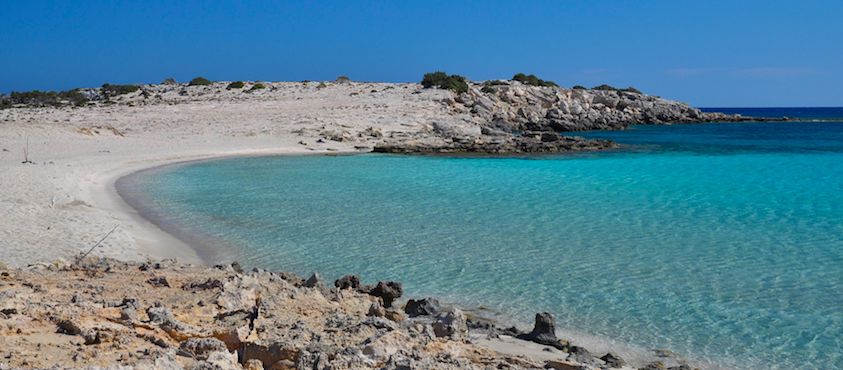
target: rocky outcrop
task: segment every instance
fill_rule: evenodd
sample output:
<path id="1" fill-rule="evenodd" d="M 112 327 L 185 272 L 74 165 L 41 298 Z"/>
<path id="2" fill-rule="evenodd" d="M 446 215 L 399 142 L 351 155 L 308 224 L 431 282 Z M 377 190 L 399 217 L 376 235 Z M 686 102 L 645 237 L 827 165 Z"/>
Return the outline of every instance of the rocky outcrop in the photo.
<path id="1" fill-rule="evenodd" d="M 535 315 L 535 322 L 533 330 L 529 333 L 518 335 L 519 340 L 520 339 L 531 341 L 541 344 L 551 346 L 561 350 L 567 350 L 569 346 L 568 342 L 557 338 L 555 328 L 555 319 L 550 313 L 542 312 Z"/>
<path id="2" fill-rule="evenodd" d="M 694 122 L 741 121 L 754 119 L 733 115 L 703 112 L 684 103 L 627 90 L 595 90 L 532 86 L 515 81 L 498 81 L 493 84 L 480 85 L 476 84 L 466 93 L 456 96 L 454 100 L 445 103 L 461 106 L 468 110 L 491 130 L 499 130 L 504 132 L 541 131 L 562 132 L 592 130 L 612 130 L 623 129 L 633 124 L 664 124 Z"/>
<path id="3" fill-rule="evenodd" d="M 505 134 L 483 135 L 476 137 L 437 137 L 420 139 L 387 141 L 374 147 L 373 151 L 383 153 L 416 154 L 482 154 L 501 155 L 524 154 L 559 153 L 602 150 L 616 148 L 617 144 L 607 140 L 595 140 L 579 137 L 565 136 L 550 132 L 524 132 L 516 134 Z"/>
<path id="4" fill-rule="evenodd" d="M 429 316 L 437 314 L 440 310 L 440 305 L 438 300 L 434 298 L 426 298 L 417 300 L 411 299 L 405 304 L 404 312 L 411 317 L 424 316 Z"/>

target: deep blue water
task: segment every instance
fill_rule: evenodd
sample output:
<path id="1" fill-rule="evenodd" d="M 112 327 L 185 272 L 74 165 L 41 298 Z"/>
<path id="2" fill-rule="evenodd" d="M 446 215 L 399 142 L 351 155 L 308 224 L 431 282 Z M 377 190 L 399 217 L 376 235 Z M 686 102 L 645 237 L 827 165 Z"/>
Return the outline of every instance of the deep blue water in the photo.
<path id="1" fill-rule="evenodd" d="M 527 158 L 460 158 L 381 155 L 235 158 L 177 166 L 141 173 L 122 182 L 122 191 L 144 202 L 150 214 L 219 247 L 211 258 L 303 274 L 316 270 L 331 279 L 353 271 L 366 280 L 391 279 L 402 281 L 411 296 L 434 295 L 467 305 L 484 306 L 526 326 L 535 311 L 551 311 L 556 315 L 561 334 L 596 348 L 607 343 L 635 358 L 649 349 L 666 348 L 682 354 L 702 367 L 799 369 L 843 369 L 843 123 L 748 123 L 634 127 L 627 131 L 583 133 L 593 137 L 606 137 L 625 144 L 618 152 Z"/>
<path id="2" fill-rule="evenodd" d="M 839 119 L 843 120 L 843 107 L 811 107 L 809 108 L 701 108 L 701 110 L 711 112 L 719 112 L 731 114 L 740 114 L 744 116 L 772 118 L 781 117 L 800 118 L 798 119 L 809 120 L 817 119 L 821 120 L 834 119 Z"/>

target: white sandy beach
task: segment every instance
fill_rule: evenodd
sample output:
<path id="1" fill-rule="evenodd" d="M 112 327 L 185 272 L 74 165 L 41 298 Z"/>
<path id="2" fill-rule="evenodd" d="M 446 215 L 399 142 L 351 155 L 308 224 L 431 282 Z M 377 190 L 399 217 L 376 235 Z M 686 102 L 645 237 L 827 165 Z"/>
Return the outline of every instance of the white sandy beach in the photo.
<path id="1" fill-rule="evenodd" d="M 454 119 L 437 100 L 449 96 L 445 91 L 425 90 L 417 95 L 402 90 L 420 88 L 415 84 L 331 84 L 326 88 L 317 88 L 317 83 L 275 83 L 268 89 L 251 93 L 224 90 L 225 83 L 210 87 L 188 87 L 189 96 L 178 96 L 175 91 L 163 93 L 164 99 L 173 102 L 141 106 L 119 105 L 77 108 L 21 108 L 0 111 L 0 225 L 0 261 L 15 266 L 68 258 L 92 246 L 115 226 L 119 227 L 94 253 L 98 255 L 130 260 L 177 257 L 186 261 L 200 262 L 192 249 L 143 219 L 115 193 L 114 182 L 120 177 L 141 169 L 182 161 L 234 155 L 326 153 L 366 150 L 368 138 L 358 138 L 358 133 L 373 127 L 384 133 L 421 130 L 437 118 Z M 22 164 L 28 138 L 31 164 Z M 325 136 L 339 136 L 342 142 L 326 139 L 321 144 L 316 141 Z"/>

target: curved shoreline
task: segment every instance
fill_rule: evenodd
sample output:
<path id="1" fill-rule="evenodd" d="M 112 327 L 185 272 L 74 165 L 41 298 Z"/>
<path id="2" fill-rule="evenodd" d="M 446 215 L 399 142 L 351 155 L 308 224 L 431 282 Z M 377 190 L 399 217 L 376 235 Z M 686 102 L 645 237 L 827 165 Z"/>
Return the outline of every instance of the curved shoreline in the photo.
<path id="1" fill-rule="evenodd" d="M 127 187 L 131 186 L 132 177 L 150 175 L 150 172 L 159 171 L 198 163 L 242 157 L 287 157 L 320 155 L 327 156 L 365 154 L 353 151 L 320 153 L 306 152 L 262 152 L 256 153 L 247 151 L 242 153 L 206 156 L 201 158 L 170 161 L 134 170 L 117 178 L 112 185 L 115 194 L 123 200 L 128 207 L 145 221 L 154 226 L 157 231 L 177 240 L 197 254 L 203 264 L 208 265 L 232 262 L 227 260 L 215 259 L 213 250 L 223 248 L 231 244 L 211 237 L 203 236 L 200 231 L 192 230 L 179 225 L 151 207 L 145 206 L 142 198 L 133 197 Z M 678 354 L 669 350 L 653 349 L 619 341 L 611 337 L 605 337 L 561 326 L 556 328 L 561 338 L 569 339 L 595 353 L 611 352 L 619 355 L 631 363 L 636 363 L 642 366 L 657 360 L 669 360 L 693 363 L 700 368 L 716 370 L 731 368 L 726 365 L 712 359 L 696 357 L 692 354 Z M 504 328 L 515 324 L 520 328 L 530 329 L 532 323 L 514 319 L 517 313 L 492 310 L 490 316 L 486 305 L 468 305 L 458 301 L 442 301 L 445 306 L 458 307 L 480 320 L 489 320 Z M 531 347 L 538 345 L 529 341 L 512 338 L 506 339 L 489 339 L 482 336 L 474 337 L 480 345 L 503 353 L 529 356 L 540 359 L 543 354 Z M 671 355 L 664 357 L 652 354 L 658 351 L 663 351 Z M 410 297 L 418 299 L 424 296 L 414 296 L 410 291 Z M 442 297 L 443 293 L 434 293 L 436 297 Z"/>
<path id="2" fill-rule="evenodd" d="M 203 248 L 204 242 L 203 238 L 190 234 L 178 229 L 155 213 L 151 208 L 144 206 L 141 201 L 128 195 L 123 187 L 134 176 L 149 172 L 162 170 L 168 168 L 209 161 L 240 157 L 284 156 L 313 155 L 329 155 L 336 154 L 349 155 L 357 153 L 351 150 L 332 152 L 321 152 L 317 153 L 281 148 L 277 149 L 263 150 L 250 149 L 226 153 L 221 153 L 157 160 L 153 160 L 145 164 L 122 169 L 116 173 L 109 173 L 104 179 L 105 187 L 101 201 L 98 205 L 105 203 L 111 205 L 100 207 L 122 213 L 142 230 L 142 235 L 134 235 L 150 242 L 141 244 L 150 255 L 163 258 L 179 257 L 184 258 L 191 262 L 198 262 L 205 265 L 213 264 L 209 248 Z M 161 244 L 176 247 L 163 249 Z"/>

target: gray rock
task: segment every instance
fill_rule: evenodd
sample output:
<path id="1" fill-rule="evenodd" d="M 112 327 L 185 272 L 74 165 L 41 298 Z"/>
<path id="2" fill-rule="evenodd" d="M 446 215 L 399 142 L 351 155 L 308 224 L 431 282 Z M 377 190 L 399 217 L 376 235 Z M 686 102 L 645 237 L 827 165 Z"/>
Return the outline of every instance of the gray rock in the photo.
<path id="1" fill-rule="evenodd" d="M 340 289 L 356 289 L 360 287 L 360 280 L 359 276 L 355 275 L 346 275 L 335 281 L 334 286 Z"/>
<path id="2" fill-rule="evenodd" d="M 321 279 L 318 273 L 315 272 L 305 281 L 304 286 L 307 287 L 312 288 L 316 287 L 321 284 Z"/>
<path id="3" fill-rule="evenodd" d="M 416 300 L 410 299 L 406 304 L 404 308 L 404 312 L 410 317 L 424 316 L 428 316 L 437 314 L 440 310 L 440 306 L 438 300 L 434 298 L 423 298 L 425 299 Z"/>
<path id="4" fill-rule="evenodd" d="M 369 291 L 369 294 L 376 297 L 380 297 L 382 299 L 384 307 L 388 308 L 392 307 L 392 302 L 396 299 L 402 296 L 403 292 L 402 284 L 400 282 L 388 281 L 380 281 L 373 289 Z"/>
<path id="5" fill-rule="evenodd" d="M 207 359 L 209 354 L 213 352 L 222 351 L 226 352 L 227 350 L 226 344 L 218 339 L 214 338 L 190 338 L 180 343 L 179 348 L 179 354 L 201 360 Z"/>
<path id="6" fill-rule="evenodd" d="M 614 368 L 620 368 L 626 365 L 625 361 L 621 358 L 617 356 L 610 352 L 599 358 L 604 361 L 607 366 Z"/>
<path id="7" fill-rule="evenodd" d="M 446 337 L 452 339 L 458 340 L 466 338 L 468 334 L 468 328 L 465 316 L 462 311 L 457 308 L 453 308 L 447 312 L 436 315 L 435 321 L 432 326 L 435 334 L 438 337 Z"/>
<path id="8" fill-rule="evenodd" d="M 537 313 L 535 317 L 535 322 L 533 330 L 529 333 L 518 335 L 517 338 L 545 345 L 548 345 L 561 350 L 567 351 L 569 345 L 567 341 L 563 341 L 558 339 L 555 332 L 555 320 L 552 314 L 545 312 Z"/>

